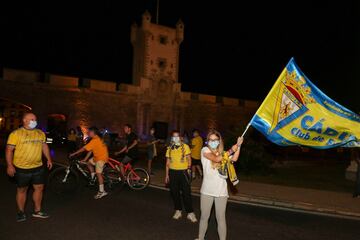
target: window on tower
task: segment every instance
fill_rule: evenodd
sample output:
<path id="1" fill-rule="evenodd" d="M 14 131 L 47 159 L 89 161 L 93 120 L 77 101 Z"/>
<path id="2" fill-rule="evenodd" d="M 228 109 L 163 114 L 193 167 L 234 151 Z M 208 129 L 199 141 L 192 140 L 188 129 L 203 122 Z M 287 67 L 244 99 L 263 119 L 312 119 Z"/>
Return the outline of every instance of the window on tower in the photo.
<path id="1" fill-rule="evenodd" d="M 166 65 L 166 59 L 162 58 L 158 58 L 158 62 L 157 60 L 158 64 L 158 67 L 161 69 L 165 69 Z"/>
<path id="2" fill-rule="evenodd" d="M 165 45 L 166 43 L 167 45 L 168 40 L 166 36 L 160 35 L 159 39 L 160 43 Z"/>

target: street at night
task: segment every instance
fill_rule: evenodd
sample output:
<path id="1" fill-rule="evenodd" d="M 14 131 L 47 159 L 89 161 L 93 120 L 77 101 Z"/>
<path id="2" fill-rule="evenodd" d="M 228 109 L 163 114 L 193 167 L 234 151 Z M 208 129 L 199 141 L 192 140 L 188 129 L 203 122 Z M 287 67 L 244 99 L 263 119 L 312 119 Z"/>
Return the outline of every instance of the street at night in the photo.
<path id="1" fill-rule="evenodd" d="M 337 2 L 291 1 L 284 3 L 273 1 L 238 1 L 131 0 L 114 2 L 38 3 L 31 1 L 25 4 L 12 3 L 2 7 L 0 73 L 0 240 L 179 240 L 243 240 L 350 240 L 360 238 L 360 102 L 357 98 L 360 86 L 359 58 L 360 54 L 359 2 L 354 0 Z"/>
<path id="2" fill-rule="evenodd" d="M 170 192 L 151 188 L 141 191 L 132 191 L 127 188 L 116 192 L 99 201 L 93 199 L 94 191 L 86 188 L 78 194 L 69 196 L 57 196 L 48 191 L 45 198 L 45 208 L 52 217 L 46 220 L 31 218 L 23 223 L 16 223 L 14 213 L 16 209 L 14 201 L 15 191 L 15 186 L 10 183 L 2 170 L 0 176 L 0 187 L 3 193 L 0 199 L 0 239 L 13 240 L 25 240 L 30 239 L 45 240 L 50 239 L 54 240 L 81 239 L 95 240 L 100 239 L 118 240 L 159 239 L 195 239 L 198 231 L 198 224 L 191 224 L 185 217 L 178 221 L 172 220 L 173 209 L 169 193 Z M 340 239 L 344 240 L 357 239 L 360 232 L 360 222 L 358 221 L 311 215 L 229 203 L 227 211 L 228 239 L 263 240 L 293 239 L 305 240 L 309 239 L 328 240 Z M 217 239 L 216 225 L 214 215 L 210 221 L 207 240 Z M 196 214 L 199 215 L 199 197 L 194 196 L 193 201 Z M 27 207 L 27 213 L 31 214 L 31 201 Z"/>

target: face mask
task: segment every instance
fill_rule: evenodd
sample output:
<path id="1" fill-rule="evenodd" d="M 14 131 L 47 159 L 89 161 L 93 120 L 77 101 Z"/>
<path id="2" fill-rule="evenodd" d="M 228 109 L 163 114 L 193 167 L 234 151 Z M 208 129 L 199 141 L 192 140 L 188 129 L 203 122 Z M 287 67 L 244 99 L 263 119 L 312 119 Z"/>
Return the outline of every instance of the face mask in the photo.
<path id="1" fill-rule="evenodd" d="M 220 142 L 217 140 L 213 141 L 209 141 L 208 146 L 209 144 L 210 148 L 215 149 L 219 146 Z"/>
<path id="2" fill-rule="evenodd" d="M 180 137 L 172 137 L 172 142 L 176 143 L 175 144 L 175 145 L 179 145 L 180 143 Z"/>
<path id="3" fill-rule="evenodd" d="M 28 127 L 31 129 L 34 129 L 37 125 L 37 121 L 35 121 L 31 120 L 29 123 Z"/>

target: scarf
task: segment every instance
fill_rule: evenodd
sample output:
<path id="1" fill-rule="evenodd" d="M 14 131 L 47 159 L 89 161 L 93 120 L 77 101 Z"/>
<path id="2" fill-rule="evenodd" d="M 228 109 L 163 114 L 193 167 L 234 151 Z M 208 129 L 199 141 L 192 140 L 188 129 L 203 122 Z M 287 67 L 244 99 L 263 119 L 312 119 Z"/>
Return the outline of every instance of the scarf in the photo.
<path id="1" fill-rule="evenodd" d="M 228 153 L 224 151 L 222 160 L 218 169 L 220 176 L 224 178 L 229 178 L 229 179 L 234 186 L 239 183 L 233 162 L 232 162 Z"/>

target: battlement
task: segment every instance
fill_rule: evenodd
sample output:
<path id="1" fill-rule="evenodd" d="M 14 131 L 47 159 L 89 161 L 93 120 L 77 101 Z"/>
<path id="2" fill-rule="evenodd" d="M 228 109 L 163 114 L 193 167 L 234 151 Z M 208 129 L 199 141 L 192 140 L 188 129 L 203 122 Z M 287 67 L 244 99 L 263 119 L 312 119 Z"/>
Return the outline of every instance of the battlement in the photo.
<path id="1" fill-rule="evenodd" d="M 112 82 L 96 79 L 84 78 L 80 81 L 80 77 L 66 76 L 48 73 L 42 74 L 39 72 L 25 70 L 21 70 L 9 68 L 3 68 L 3 81 L 9 81 L 35 85 L 37 84 L 41 84 L 41 86 L 58 87 L 64 89 L 81 89 L 86 88 L 90 90 L 103 92 L 106 93 L 120 93 L 134 95 L 141 94 L 142 90 L 149 88 L 151 84 L 149 79 L 143 78 L 142 77 L 140 86 L 123 83 L 119 84 Z M 259 106 L 259 102 L 248 100 L 241 100 L 236 98 L 232 98 L 212 95 L 181 91 L 181 84 L 179 83 L 173 85 L 173 92 L 179 92 L 180 100 L 187 101 L 224 106 L 243 107 L 241 108 L 255 109 Z"/>

